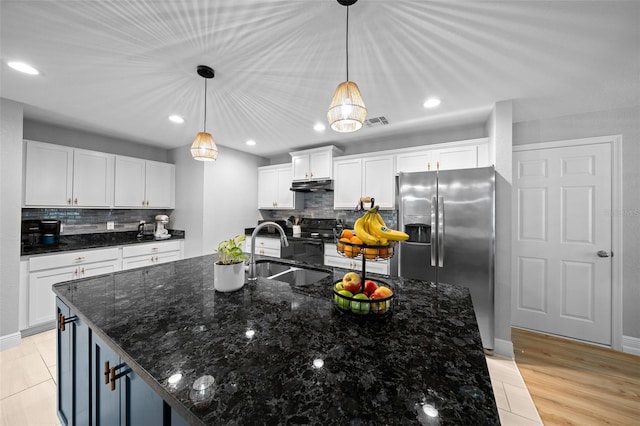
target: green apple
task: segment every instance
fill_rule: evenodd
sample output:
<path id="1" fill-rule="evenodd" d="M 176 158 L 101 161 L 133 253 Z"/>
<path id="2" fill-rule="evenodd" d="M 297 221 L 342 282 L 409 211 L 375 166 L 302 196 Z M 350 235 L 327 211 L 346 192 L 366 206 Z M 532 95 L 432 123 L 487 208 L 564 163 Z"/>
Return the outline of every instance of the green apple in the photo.
<path id="1" fill-rule="evenodd" d="M 370 307 L 368 302 L 361 302 L 351 301 L 351 311 L 356 314 L 365 315 L 369 313 Z M 363 293 L 359 293 L 352 297 L 357 299 L 368 300 L 368 297 Z"/>
<path id="2" fill-rule="evenodd" d="M 341 282 L 336 283 L 334 287 L 335 291 L 339 291 L 344 290 L 344 284 L 341 280 Z"/>
<path id="3" fill-rule="evenodd" d="M 337 292 L 339 295 L 334 295 L 334 300 L 337 305 L 340 309 L 347 310 L 350 308 L 350 300 L 340 296 L 353 297 L 352 293 L 346 290 L 341 290 Z"/>

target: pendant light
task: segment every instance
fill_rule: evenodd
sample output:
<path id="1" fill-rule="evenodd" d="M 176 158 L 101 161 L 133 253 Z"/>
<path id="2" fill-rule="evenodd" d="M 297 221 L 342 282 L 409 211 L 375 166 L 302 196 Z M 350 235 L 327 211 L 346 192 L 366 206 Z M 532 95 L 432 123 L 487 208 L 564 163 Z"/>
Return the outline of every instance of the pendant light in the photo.
<path id="1" fill-rule="evenodd" d="M 205 83 L 204 100 L 204 130 L 196 135 L 195 139 L 191 147 L 191 155 L 195 160 L 206 161 L 216 161 L 218 154 L 218 149 L 211 134 L 206 132 L 206 123 L 207 115 L 206 110 L 207 84 L 207 80 L 214 78 L 215 74 L 213 69 L 211 67 L 204 65 L 197 65 L 197 74 L 204 78 Z"/>
<path id="2" fill-rule="evenodd" d="M 339 132 L 351 132 L 359 130 L 362 126 L 367 116 L 367 110 L 362 99 L 359 89 L 356 83 L 349 80 L 349 56 L 348 52 L 349 44 L 349 6 L 354 4 L 358 0 L 336 0 L 342 5 L 347 7 L 346 20 L 346 81 L 339 84 L 334 93 L 332 101 L 327 114 L 328 122 L 333 130 Z"/>

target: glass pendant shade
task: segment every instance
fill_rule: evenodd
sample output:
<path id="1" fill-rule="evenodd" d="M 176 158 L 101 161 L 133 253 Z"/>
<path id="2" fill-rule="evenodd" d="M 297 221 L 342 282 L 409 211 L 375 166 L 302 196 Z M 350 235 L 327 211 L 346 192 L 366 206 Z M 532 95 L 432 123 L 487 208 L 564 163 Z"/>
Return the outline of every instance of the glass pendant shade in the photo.
<path id="1" fill-rule="evenodd" d="M 367 116 L 367 110 L 358 87 L 356 83 L 351 81 L 344 81 L 338 85 L 335 91 L 327 114 L 328 122 L 333 130 L 339 132 L 351 132 L 359 130 L 362 126 Z"/>
<path id="2" fill-rule="evenodd" d="M 218 149 L 211 134 L 206 132 L 199 132 L 196 136 L 194 141 L 191 147 L 191 154 L 193 159 L 203 161 L 216 161 L 218 154 Z"/>

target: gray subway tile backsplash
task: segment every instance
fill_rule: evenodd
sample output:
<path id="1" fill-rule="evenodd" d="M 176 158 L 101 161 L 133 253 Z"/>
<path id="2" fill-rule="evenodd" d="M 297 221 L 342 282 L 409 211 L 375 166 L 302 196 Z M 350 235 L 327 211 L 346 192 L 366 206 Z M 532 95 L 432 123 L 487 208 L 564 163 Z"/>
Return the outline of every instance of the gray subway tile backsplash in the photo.
<path id="1" fill-rule="evenodd" d="M 119 232 L 136 230 L 141 220 L 148 222 L 155 222 L 155 215 L 169 215 L 171 211 L 163 209 L 82 209 L 57 208 L 24 208 L 22 211 L 22 220 L 37 219 L 43 219 L 60 220 L 63 225 L 63 234 L 70 235 L 105 232 Z M 106 230 L 106 222 L 114 222 L 114 230 Z"/>

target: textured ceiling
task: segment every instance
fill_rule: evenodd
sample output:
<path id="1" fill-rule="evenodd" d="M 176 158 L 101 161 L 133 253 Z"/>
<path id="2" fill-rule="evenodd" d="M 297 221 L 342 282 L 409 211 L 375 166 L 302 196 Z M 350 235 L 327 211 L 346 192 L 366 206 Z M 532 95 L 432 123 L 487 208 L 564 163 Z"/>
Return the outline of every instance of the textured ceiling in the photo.
<path id="1" fill-rule="evenodd" d="M 166 148 L 188 145 L 203 125 L 204 81 L 194 72 L 198 63 L 212 66 L 217 76 L 208 85 L 207 125 L 218 144 L 265 156 L 278 154 L 302 147 L 330 143 L 342 145 L 361 139 L 414 129 L 484 121 L 494 102 L 513 99 L 515 120 L 526 120 L 573 112 L 639 104 L 640 95 L 640 1 L 456 1 L 360 0 L 350 8 L 350 78 L 359 84 L 371 118 L 383 115 L 392 123 L 385 127 L 364 128 L 354 134 L 338 134 L 329 129 L 319 134 L 312 129 L 316 122 L 326 123 L 326 112 L 334 89 L 345 77 L 345 9 L 334 0 L 239 0 L 179 1 L 73 0 L 69 1 L 1 0 L 1 97 L 25 103 L 25 117 L 69 126 Z M 6 61 L 24 60 L 42 71 L 40 76 L 23 75 L 7 68 Z M 430 95 L 442 97 L 442 106 L 432 110 L 423 109 L 422 102 Z M 173 113 L 186 117 L 183 125 L 173 124 L 166 118 Z M 245 146 L 246 139 L 255 139 L 256 147 Z"/>

